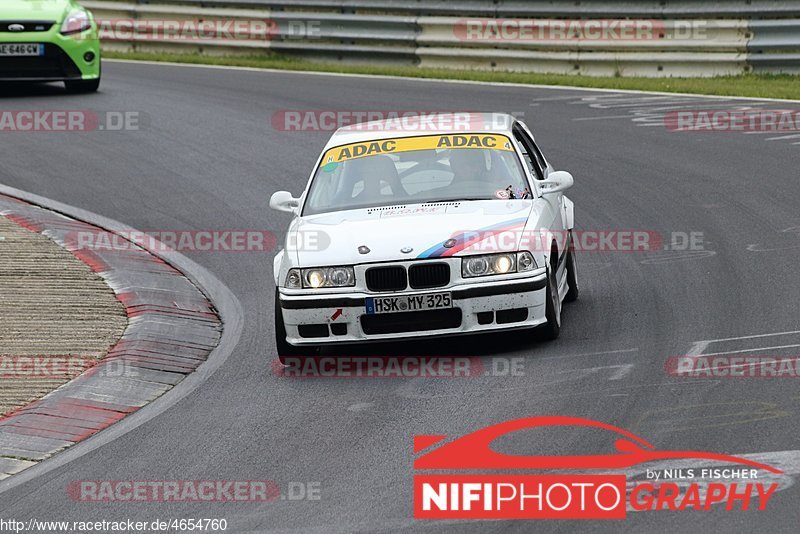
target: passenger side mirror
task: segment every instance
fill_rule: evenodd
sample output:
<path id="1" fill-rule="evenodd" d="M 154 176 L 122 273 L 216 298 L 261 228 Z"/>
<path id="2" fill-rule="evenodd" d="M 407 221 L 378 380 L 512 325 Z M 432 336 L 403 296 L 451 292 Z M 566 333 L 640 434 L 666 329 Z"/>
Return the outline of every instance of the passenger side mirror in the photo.
<path id="1" fill-rule="evenodd" d="M 563 191 L 571 187 L 574 183 L 573 177 L 569 172 L 563 171 L 556 171 L 549 174 L 546 180 L 542 180 L 537 182 L 543 194 L 559 192 Z"/>
<path id="2" fill-rule="evenodd" d="M 291 193 L 287 191 L 278 191 L 273 194 L 270 199 L 269 206 L 274 210 L 294 213 L 299 206 L 299 199 L 293 197 Z"/>

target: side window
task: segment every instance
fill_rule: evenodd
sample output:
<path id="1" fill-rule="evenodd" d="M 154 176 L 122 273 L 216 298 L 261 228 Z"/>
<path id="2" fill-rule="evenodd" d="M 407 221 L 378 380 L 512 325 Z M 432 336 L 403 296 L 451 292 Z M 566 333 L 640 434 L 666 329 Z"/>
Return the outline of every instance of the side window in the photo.
<path id="1" fill-rule="evenodd" d="M 535 155 L 540 165 L 543 170 L 547 168 L 547 163 L 541 151 L 537 145 L 536 145 L 535 141 L 531 140 L 531 144 Z"/>
<path id="2" fill-rule="evenodd" d="M 540 154 L 532 141 L 519 126 L 515 126 L 513 129 L 514 136 L 521 147 L 523 151 L 523 158 L 529 170 L 537 179 L 542 180 L 543 178 L 543 168 L 539 160 Z"/>
<path id="3" fill-rule="evenodd" d="M 340 194 L 343 187 L 341 176 L 343 165 L 339 165 L 334 169 L 330 171 L 324 171 L 315 178 L 315 186 L 310 194 L 309 201 L 315 205 L 324 206 L 329 206 L 333 204 L 334 198 Z"/>

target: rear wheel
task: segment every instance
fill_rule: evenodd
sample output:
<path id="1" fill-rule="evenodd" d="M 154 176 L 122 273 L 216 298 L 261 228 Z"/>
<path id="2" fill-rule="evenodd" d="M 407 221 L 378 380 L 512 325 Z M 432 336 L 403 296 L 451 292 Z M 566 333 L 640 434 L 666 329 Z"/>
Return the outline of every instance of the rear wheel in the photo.
<path id="1" fill-rule="evenodd" d="M 559 337 L 561 320 L 561 306 L 556 279 L 556 269 L 549 269 L 547 274 L 546 307 L 546 316 L 547 322 L 539 328 L 544 340 L 554 340 Z"/>

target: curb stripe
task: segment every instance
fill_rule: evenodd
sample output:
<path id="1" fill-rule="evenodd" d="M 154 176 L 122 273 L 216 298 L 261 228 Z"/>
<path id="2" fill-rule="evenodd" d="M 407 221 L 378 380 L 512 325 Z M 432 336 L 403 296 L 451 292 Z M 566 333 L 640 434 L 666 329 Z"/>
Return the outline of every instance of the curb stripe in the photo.
<path id="1" fill-rule="evenodd" d="M 125 239 L 122 235 L 76 220 L 5 195 L 0 194 L 0 213 L 13 222 L 50 238 L 103 277 L 124 307 L 129 321 L 123 336 L 97 364 L 44 397 L 12 412 L 0 419 L 0 456 L 12 456 L 28 461 L 41 461 L 111 426 L 154 400 L 183 380 L 203 363 L 221 339 L 222 323 L 211 302 L 179 271 L 160 258 L 140 247 L 133 246 L 124 253 L 78 248 L 73 236 L 77 232 L 105 233 L 112 237 Z M 34 465 L 19 460 L 21 470 Z M 133 291 L 129 280 L 136 280 Z"/>

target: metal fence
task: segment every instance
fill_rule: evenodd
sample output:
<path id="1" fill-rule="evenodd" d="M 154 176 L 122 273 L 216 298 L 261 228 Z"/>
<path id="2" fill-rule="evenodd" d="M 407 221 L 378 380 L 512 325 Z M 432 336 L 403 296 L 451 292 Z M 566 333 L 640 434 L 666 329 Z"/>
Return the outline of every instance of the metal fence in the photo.
<path id="1" fill-rule="evenodd" d="M 473 0 L 289 0 L 274 2 L 267 0 L 223 0 L 83 1 L 101 23 L 103 43 L 107 49 L 248 56 L 273 52 L 312 60 L 357 63 L 416 65 L 424 67 L 617 76 L 709 76 L 750 72 L 777 72 L 800 73 L 800 0 L 787 2 L 755 0 L 694 2 L 585 0 L 579 1 Z"/>

